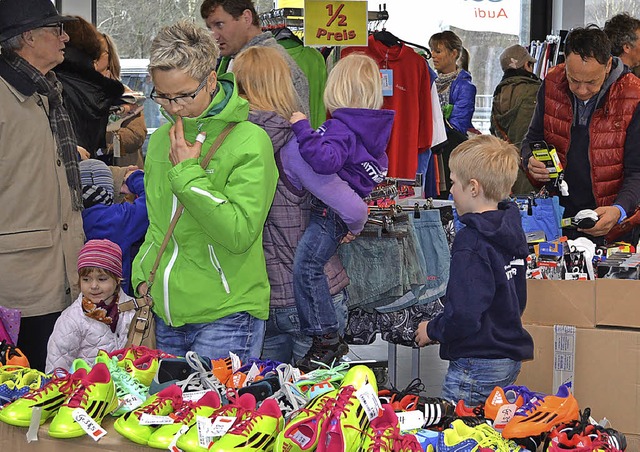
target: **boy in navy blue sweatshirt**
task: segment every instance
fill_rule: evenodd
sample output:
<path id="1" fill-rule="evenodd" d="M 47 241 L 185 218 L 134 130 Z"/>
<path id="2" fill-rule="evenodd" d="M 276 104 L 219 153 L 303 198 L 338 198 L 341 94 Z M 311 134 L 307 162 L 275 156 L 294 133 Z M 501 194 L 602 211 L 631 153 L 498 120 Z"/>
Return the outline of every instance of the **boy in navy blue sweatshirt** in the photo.
<path id="1" fill-rule="evenodd" d="M 451 153 L 450 164 L 452 186 L 451 191 L 460 220 L 465 226 L 457 233 L 451 251 L 450 274 L 444 311 L 433 319 L 419 323 L 415 339 L 420 347 L 436 341 L 440 343 L 440 358 L 451 361 L 443 385 L 443 398 L 454 401 L 463 400 L 468 407 L 484 403 L 495 386 L 506 386 L 514 383 L 520 371 L 521 361 L 533 358 L 533 339 L 522 326 L 521 317 L 526 305 L 525 261 L 528 249 L 518 209 L 513 202 L 502 202 L 509 194 L 518 172 L 519 156 L 516 147 L 490 135 L 480 135 L 461 144 Z"/>

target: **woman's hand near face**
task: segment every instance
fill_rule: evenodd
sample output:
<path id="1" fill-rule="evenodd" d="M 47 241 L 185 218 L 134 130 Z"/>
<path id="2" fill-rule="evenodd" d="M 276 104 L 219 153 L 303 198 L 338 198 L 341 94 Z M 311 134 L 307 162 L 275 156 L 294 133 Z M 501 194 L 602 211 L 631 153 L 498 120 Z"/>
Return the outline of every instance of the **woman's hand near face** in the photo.
<path id="1" fill-rule="evenodd" d="M 192 144 L 185 140 L 184 135 L 184 127 L 180 116 L 169 131 L 170 145 L 170 151 L 169 156 L 170 160 L 174 166 L 185 160 L 193 158 L 197 159 L 200 155 L 202 147 L 203 137 L 201 141 L 196 138 L 196 142 Z M 199 136 L 206 136 L 203 131 Z"/>

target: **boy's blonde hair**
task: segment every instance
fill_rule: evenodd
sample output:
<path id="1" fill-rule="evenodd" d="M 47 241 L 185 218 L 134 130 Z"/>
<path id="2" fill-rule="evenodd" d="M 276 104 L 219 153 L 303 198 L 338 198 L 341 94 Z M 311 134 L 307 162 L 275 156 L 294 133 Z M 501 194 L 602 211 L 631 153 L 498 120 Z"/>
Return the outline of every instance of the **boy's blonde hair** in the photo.
<path id="1" fill-rule="evenodd" d="M 383 102 L 381 75 L 376 62 L 370 57 L 361 53 L 353 53 L 339 60 L 328 76 L 323 98 L 325 106 L 329 112 L 333 113 L 337 108 L 347 108 L 381 109 Z"/>
<path id="2" fill-rule="evenodd" d="M 273 111 L 288 120 L 294 112 L 299 110 L 297 94 L 294 87 L 290 69 L 285 59 L 277 49 L 261 46 L 252 46 L 242 51 L 234 58 L 233 71 L 237 82 L 240 95 L 246 98 L 252 110 Z"/>
<path id="3" fill-rule="evenodd" d="M 451 154 L 449 161 L 450 171 L 454 173 L 463 187 L 467 186 L 471 179 L 476 179 L 481 186 L 487 199 L 498 202 L 508 197 L 517 176 L 520 159 L 517 147 L 491 135 L 479 135 L 464 142 L 455 148 Z"/>

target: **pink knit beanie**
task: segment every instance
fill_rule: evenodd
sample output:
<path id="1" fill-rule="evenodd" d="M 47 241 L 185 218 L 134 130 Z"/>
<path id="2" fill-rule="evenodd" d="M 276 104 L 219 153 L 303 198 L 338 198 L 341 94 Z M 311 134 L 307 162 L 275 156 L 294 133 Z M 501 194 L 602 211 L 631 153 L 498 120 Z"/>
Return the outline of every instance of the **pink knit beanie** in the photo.
<path id="1" fill-rule="evenodd" d="M 85 243 L 78 256 L 77 268 L 79 272 L 81 268 L 91 267 L 95 267 L 107 270 L 122 278 L 122 252 L 119 246 L 109 240 L 105 239 L 98 240 L 94 239 Z"/>

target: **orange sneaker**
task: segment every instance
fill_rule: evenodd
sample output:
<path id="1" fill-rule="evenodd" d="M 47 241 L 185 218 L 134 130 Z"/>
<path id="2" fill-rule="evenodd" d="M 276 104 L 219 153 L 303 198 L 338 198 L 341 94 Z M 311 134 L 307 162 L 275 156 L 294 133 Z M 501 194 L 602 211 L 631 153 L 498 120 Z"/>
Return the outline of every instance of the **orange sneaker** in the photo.
<path id="1" fill-rule="evenodd" d="M 550 431 L 557 425 L 579 419 L 579 409 L 578 402 L 572 394 L 567 385 L 560 386 L 556 395 L 546 395 L 538 394 L 517 410 L 513 418 L 507 423 L 502 432 L 503 437 L 510 439 L 515 438 L 523 438 L 536 436 Z"/>
<path id="2" fill-rule="evenodd" d="M 20 349 L 4 340 L 0 341 L 0 366 L 21 366 L 26 368 L 30 368 L 30 364 L 27 358 Z"/>

